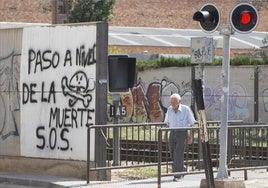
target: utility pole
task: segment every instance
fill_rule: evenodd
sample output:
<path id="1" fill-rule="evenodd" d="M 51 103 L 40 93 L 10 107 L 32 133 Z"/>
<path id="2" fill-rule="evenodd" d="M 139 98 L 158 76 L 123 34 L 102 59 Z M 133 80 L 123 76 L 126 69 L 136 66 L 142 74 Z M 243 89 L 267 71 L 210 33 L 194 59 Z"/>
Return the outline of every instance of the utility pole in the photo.
<path id="1" fill-rule="evenodd" d="M 58 15 L 57 10 L 57 0 L 51 0 L 51 6 L 52 10 L 51 8 L 51 14 L 52 24 L 57 24 L 57 13 Z"/>
<path id="2" fill-rule="evenodd" d="M 69 6 L 69 4 L 68 0 L 51 0 L 51 16 L 52 24 L 59 24 L 68 23 Z"/>
<path id="3" fill-rule="evenodd" d="M 229 84 L 230 78 L 229 74 L 230 70 L 230 36 L 232 33 L 232 29 L 230 25 L 222 25 L 220 29 L 220 33 L 223 37 L 223 53 L 222 74 L 222 90 L 223 94 L 221 100 L 221 115 L 220 136 L 220 149 L 219 170 L 217 176 L 217 178 L 228 178 L 227 165 L 227 155 L 228 127 L 228 123 L 229 91 Z"/>

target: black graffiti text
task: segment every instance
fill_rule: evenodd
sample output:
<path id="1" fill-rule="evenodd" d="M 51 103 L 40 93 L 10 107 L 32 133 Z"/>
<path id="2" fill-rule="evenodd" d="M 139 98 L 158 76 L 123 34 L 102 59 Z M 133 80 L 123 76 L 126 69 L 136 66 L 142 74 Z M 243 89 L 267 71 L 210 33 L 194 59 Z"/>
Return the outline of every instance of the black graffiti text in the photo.
<path id="1" fill-rule="evenodd" d="M 32 49 L 29 49 L 28 54 L 28 74 L 35 73 L 36 73 L 38 69 L 41 72 L 46 69 L 48 69 L 51 67 L 55 69 L 59 65 L 60 59 L 60 54 L 56 51 L 53 52 L 50 50 L 41 51 L 41 50 L 36 51 Z"/>
<path id="2" fill-rule="evenodd" d="M 88 127 L 92 125 L 93 125 L 92 118 L 92 116 L 91 116 L 94 111 L 94 109 L 82 108 L 74 109 L 76 108 L 65 108 L 61 109 L 56 107 L 57 108 L 52 108 L 50 109 L 49 128 L 53 127 L 58 128 L 71 128 Z"/>
<path id="3" fill-rule="evenodd" d="M 79 49 L 78 47 L 76 50 L 76 64 L 77 66 L 81 66 L 85 67 L 90 65 L 96 63 L 95 54 L 96 49 L 96 45 L 94 44 L 92 48 L 90 48 L 86 51 L 84 44 L 83 46 L 82 44 Z"/>
<path id="4" fill-rule="evenodd" d="M 67 62 L 69 66 L 72 66 L 72 61 L 71 50 L 66 50 L 64 61 L 64 68 L 67 64 Z"/>
<path id="5" fill-rule="evenodd" d="M 74 50 L 68 49 L 66 50 L 64 55 L 62 54 L 63 57 L 59 54 L 63 52 L 55 50 L 53 51 L 49 49 L 47 50 L 39 50 L 29 49 L 28 52 L 28 74 L 35 74 L 38 72 L 42 72 L 47 69 L 55 69 L 59 67 L 60 63 L 63 63 L 63 66 L 72 66 L 73 58 L 75 59 L 76 65 L 76 66 L 80 66 L 85 67 L 93 64 L 96 63 L 96 45 L 95 43 L 92 47 L 86 48 L 84 44 Z M 74 54 L 75 57 L 72 57 L 72 53 Z M 62 61 L 64 62 L 59 62 Z"/>
<path id="6" fill-rule="evenodd" d="M 49 148 L 47 149 L 53 150 L 57 149 L 63 151 L 65 151 L 69 149 L 72 150 L 69 143 L 68 136 L 69 130 L 66 128 L 61 129 L 57 129 L 54 127 L 52 128 L 47 131 L 45 126 L 39 126 L 36 130 L 36 136 L 38 140 L 39 138 L 39 144 L 35 146 L 40 149 L 42 149 Z"/>
<path id="7" fill-rule="evenodd" d="M 45 86 L 45 82 L 42 82 L 41 87 L 41 91 L 37 89 L 37 84 L 35 83 L 31 83 L 29 84 L 23 83 L 22 88 L 23 92 L 22 93 L 22 100 L 23 104 L 30 103 L 36 103 L 39 101 L 46 103 L 50 103 L 51 102 L 56 103 L 56 99 L 55 84 L 53 80 L 50 84 L 49 90 L 47 91 Z M 41 92 L 41 96 L 40 96 L 39 100 L 35 97 L 37 96 L 36 94 Z"/>

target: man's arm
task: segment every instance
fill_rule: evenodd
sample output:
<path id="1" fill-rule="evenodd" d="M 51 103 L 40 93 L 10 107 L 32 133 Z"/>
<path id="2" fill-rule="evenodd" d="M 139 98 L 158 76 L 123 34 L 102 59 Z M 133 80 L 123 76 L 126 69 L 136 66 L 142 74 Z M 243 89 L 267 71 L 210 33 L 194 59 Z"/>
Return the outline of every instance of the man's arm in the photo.
<path id="1" fill-rule="evenodd" d="M 168 109 L 165 115 L 164 123 L 166 124 L 166 127 L 169 127 L 169 122 L 168 113 Z"/>

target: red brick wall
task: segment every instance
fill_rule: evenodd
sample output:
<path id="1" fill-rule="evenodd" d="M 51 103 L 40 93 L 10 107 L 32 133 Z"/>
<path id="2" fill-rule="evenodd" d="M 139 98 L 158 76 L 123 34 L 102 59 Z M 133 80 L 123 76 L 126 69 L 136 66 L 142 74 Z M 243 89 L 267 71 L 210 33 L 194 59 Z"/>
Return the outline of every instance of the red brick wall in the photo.
<path id="1" fill-rule="evenodd" d="M 199 10 L 205 3 L 210 2 L 215 4 L 220 10 L 222 19 L 221 23 L 228 24 L 229 22 L 229 15 L 234 6 L 237 4 L 238 0 L 214 0 L 210 1 L 206 0 L 117 0 L 114 10 L 114 17 L 110 24 L 116 26 L 151 27 L 173 28 L 180 29 L 199 29 L 198 23 L 192 20 L 193 15 L 195 11 Z M 263 31 L 268 31 L 268 2 L 262 4 L 257 1 L 256 6 L 259 10 L 260 18 L 260 22 L 256 30 Z"/>
<path id="2" fill-rule="evenodd" d="M 47 6 L 48 8 L 51 0 L 0 0 L 0 21 L 3 22 L 19 22 L 40 23 L 51 23 L 52 18 L 51 13 L 50 11 L 46 11 Z"/>
<path id="3" fill-rule="evenodd" d="M 117 26 L 149 27 L 175 28 L 178 29 L 199 29 L 199 24 L 191 19 L 195 11 L 199 10 L 203 5 L 210 1 L 204 0 L 116 0 L 116 4 L 114 8 L 114 17 L 110 23 L 110 25 Z M 52 19 L 51 12 L 46 10 L 49 6 L 51 0 L 0 0 L 0 21 L 17 22 L 51 23 L 52 23 Z M 222 23 L 229 23 L 229 14 L 232 9 L 239 0 L 214 0 L 210 2 L 215 4 L 220 10 L 222 19 Z M 256 30 L 261 31 L 268 31 L 268 2 L 260 3 L 260 1 L 256 1 L 256 6 L 259 10 L 260 18 L 260 22 Z"/>

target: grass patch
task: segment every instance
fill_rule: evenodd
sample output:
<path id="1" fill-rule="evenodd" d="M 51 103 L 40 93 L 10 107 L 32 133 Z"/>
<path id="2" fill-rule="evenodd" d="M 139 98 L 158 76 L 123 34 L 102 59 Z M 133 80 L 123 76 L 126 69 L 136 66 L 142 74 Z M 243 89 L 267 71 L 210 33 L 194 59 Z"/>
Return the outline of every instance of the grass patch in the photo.
<path id="1" fill-rule="evenodd" d="M 153 178 L 157 177 L 157 167 L 155 166 L 151 167 L 140 167 L 127 169 L 113 170 L 112 175 L 112 180 L 124 179 L 125 180 L 137 180 L 144 179 Z"/>

